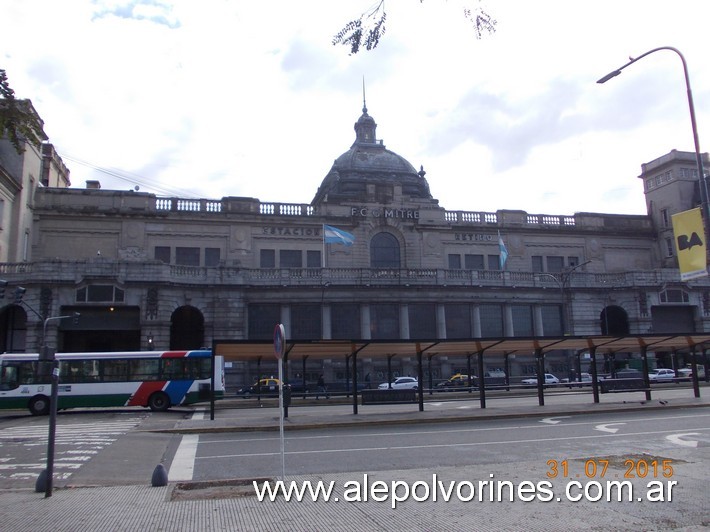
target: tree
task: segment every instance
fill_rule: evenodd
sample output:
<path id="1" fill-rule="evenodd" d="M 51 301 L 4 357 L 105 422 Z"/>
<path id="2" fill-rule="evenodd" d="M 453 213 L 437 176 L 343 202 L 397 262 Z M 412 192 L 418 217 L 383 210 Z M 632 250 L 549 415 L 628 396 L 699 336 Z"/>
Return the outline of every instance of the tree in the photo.
<path id="1" fill-rule="evenodd" d="M 380 40 L 385 33 L 386 14 L 385 7 L 385 0 L 379 0 L 373 7 L 363 13 L 357 18 L 347 23 L 333 38 L 332 44 L 350 46 L 351 55 L 359 52 L 363 46 L 368 51 L 374 49 L 379 44 Z M 472 23 L 476 38 L 480 39 L 485 34 L 491 34 L 495 32 L 496 20 L 482 8 L 479 0 L 476 8 L 464 7 L 463 11 L 464 17 Z"/>
<path id="2" fill-rule="evenodd" d="M 15 96 L 14 90 L 10 87 L 5 70 L 0 69 L 0 94 L 2 98 L 0 102 L 0 138 L 7 137 L 19 155 L 25 151 L 24 140 L 39 148 L 43 140 L 47 140 L 42 121 L 29 100 L 18 100 Z"/>

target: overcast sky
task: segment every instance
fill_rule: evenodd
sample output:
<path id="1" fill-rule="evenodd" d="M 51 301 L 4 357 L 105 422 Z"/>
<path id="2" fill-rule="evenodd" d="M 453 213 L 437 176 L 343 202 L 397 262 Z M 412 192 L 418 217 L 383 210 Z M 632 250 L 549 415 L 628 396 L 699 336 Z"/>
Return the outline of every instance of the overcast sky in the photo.
<path id="1" fill-rule="evenodd" d="M 710 151 L 710 2 L 695 0 L 658 1 L 485 0 L 485 6 L 498 22 L 496 33 L 477 41 L 458 0 L 387 0 L 387 31 L 378 49 L 350 56 L 347 47 L 331 45 L 333 35 L 347 22 L 369 8 L 374 0 L 142 0 L 0 0 L 1 68 L 5 69 L 18 98 L 30 98 L 45 123 L 45 131 L 71 171 L 72 187 L 85 188 L 85 180 L 100 180 L 104 189 L 134 189 L 175 196 L 217 199 L 227 196 L 251 196 L 265 202 L 309 203 L 336 158 L 350 148 L 356 136 L 352 127 L 361 114 L 364 76 L 368 111 L 378 124 L 377 137 L 418 169 L 423 164 L 432 194 L 448 210 L 487 211 L 519 209 L 538 214 L 571 214 L 578 212 L 646 214 L 640 166 L 673 150 L 694 151 L 682 63 L 675 53 L 663 50 L 645 57 L 602 86 L 596 79 L 660 45 L 677 47 L 687 59 L 702 151 Z"/>

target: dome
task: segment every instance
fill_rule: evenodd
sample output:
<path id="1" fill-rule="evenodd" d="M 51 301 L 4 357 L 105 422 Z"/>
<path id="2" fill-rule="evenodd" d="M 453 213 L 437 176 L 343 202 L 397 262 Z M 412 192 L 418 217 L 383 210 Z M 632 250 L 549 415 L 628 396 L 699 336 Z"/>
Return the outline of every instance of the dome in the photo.
<path id="1" fill-rule="evenodd" d="M 402 195 L 412 198 L 432 200 L 424 170 L 418 171 L 403 157 L 385 148 L 383 142 L 376 139 L 376 124 L 364 105 L 362 115 L 355 124 L 356 139 L 350 149 L 337 158 L 318 190 L 312 202 L 313 206 L 324 202 L 357 201 L 382 201 L 393 197 L 394 185 L 402 185 Z M 377 186 L 368 190 L 369 183 Z M 373 192 L 377 198 L 372 197 Z"/>

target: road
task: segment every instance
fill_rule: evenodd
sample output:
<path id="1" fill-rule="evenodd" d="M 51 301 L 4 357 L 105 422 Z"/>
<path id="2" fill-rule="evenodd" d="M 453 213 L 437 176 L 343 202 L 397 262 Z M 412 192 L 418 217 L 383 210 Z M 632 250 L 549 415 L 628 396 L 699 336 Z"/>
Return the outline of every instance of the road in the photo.
<path id="1" fill-rule="evenodd" d="M 548 460 L 576 460 L 602 456 L 663 455 L 678 448 L 695 449 L 699 458 L 710 459 L 710 412 L 674 410 L 670 411 L 638 412 L 533 419 L 493 420 L 460 423 L 403 425 L 390 428 L 384 427 L 333 428 L 285 434 L 285 467 L 287 475 L 337 473 L 424 468 L 434 470 L 441 467 L 495 464 L 503 462 L 537 463 L 542 470 Z M 247 477 L 280 476 L 282 464 L 279 433 L 205 433 L 199 437 L 194 463 L 194 480 Z"/>

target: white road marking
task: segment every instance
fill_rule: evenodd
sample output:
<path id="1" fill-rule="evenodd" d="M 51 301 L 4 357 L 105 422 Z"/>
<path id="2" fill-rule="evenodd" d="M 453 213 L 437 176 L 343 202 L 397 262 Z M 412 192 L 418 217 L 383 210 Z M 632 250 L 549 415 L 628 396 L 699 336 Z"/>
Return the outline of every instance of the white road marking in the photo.
<path id="1" fill-rule="evenodd" d="M 688 436 L 699 436 L 702 434 L 693 432 L 691 433 L 687 433 L 673 434 L 666 436 L 666 439 L 677 445 L 694 448 L 698 447 L 699 442 L 696 440 L 685 440 L 681 438 Z"/>
<path id="2" fill-rule="evenodd" d="M 619 422 L 617 423 L 609 423 L 596 425 L 594 428 L 596 430 L 609 433 L 614 434 L 618 432 L 619 428 L 615 428 L 611 426 L 616 425 L 623 425 L 627 423 Z"/>
<path id="3" fill-rule="evenodd" d="M 199 437 L 196 433 L 182 436 L 181 442 L 177 450 L 174 458 L 169 468 L 168 477 L 170 481 L 187 481 L 192 480 L 193 476 Z"/>

